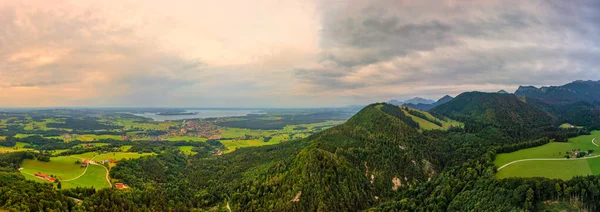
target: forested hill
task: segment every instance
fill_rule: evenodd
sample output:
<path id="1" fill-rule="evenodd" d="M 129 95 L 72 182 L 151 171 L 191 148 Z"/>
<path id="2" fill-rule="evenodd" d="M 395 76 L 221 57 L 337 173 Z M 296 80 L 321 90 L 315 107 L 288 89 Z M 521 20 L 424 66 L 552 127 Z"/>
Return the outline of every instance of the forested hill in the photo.
<path id="1" fill-rule="evenodd" d="M 439 113 L 470 120 L 471 129 L 482 128 L 469 132 L 459 127 L 451 127 L 446 130 L 423 130 L 412 117 L 419 117 L 399 107 L 383 103 L 372 104 L 364 108 L 345 123 L 300 140 L 294 140 L 275 145 L 239 149 L 229 154 L 214 156 L 207 154 L 185 155 L 176 148 L 163 147 L 161 154 L 121 161 L 109 171 L 112 178 L 128 184 L 131 188 L 126 190 L 108 189 L 59 190 L 30 181 L 26 181 L 18 174 L 17 166 L 27 156 L 12 152 L 0 158 L 0 179 L 7 178 L 12 180 L 0 180 L 0 208 L 19 211 L 37 210 L 82 211 L 184 211 L 196 210 L 231 211 L 358 211 L 370 209 L 377 211 L 533 211 L 554 194 L 555 181 L 513 179 L 509 181 L 494 179 L 495 167 L 493 159 L 497 151 L 501 152 L 548 143 L 549 139 L 528 140 L 512 139 L 505 132 L 515 132 L 504 128 L 512 121 L 521 128 L 534 126 L 526 123 L 536 116 L 542 127 L 551 122 L 550 118 L 538 109 L 519 100 L 513 95 L 467 93 L 443 105 Z M 68 201 L 67 196 L 84 200 L 80 206 Z M 596 197 L 590 195 L 585 204 L 597 204 Z M 562 183 L 573 188 L 577 181 Z M 22 196 L 33 197 L 32 201 Z"/>
<path id="2" fill-rule="evenodd" d="M 515 95 L 531 97 L 537 98 L 552 104 L 570 104 L 575 102 L 582 101 L 590 103 L 600 103 L 600 81 L 583 81 L 576 81 L 560 86 L 554 86 L 537 88 L 532 86 L 520 86 L 515 93 Z"/>
<path id="3" fill-rule="evenodd" d="M 461 121 L 465 122 L 465 130 L 473 132 L 479 131 L 487 127 L 492 126 L 502 130 L 508 135 L 516 139 L 527 139 L 534 135 L 538 135 L 552 127 L 555 123 L 553 117 L 545 111 L 536 106 L 527 103 L 521 100 L 514 95 L 493 93 L 473 92 L 467 92 L 460 95 L 448 103 L 439 106 L 429 111 L 436 116 L 444 116 Z"/>
<path id="4" fill-rule="evenodd" d="M 239 150 L 222 158 L 214 158 L 192 162 L 193 171 L 188 176 L 194 176 L 188 179 L 193 187 L 200 189 L 213 186 L 220 188 L 231 197 L 230 204 L 237 211 L 249 211 L 264 210 L 270 206 L 279 211 L 344 211 L 368 208 L 376 204 L 378 200 L 388 198 L 400 191 L 426 181 L 436 173 L 436 162 L 427 151 L 428 142 L 408 138 L 419 134 L 417 130 L 402 120 L 408 120 L 399 107 L 386 104 L 373 104 L 364 108 L 344 124 L 324 131 L 303 140 L 294 142 L 277 147 L 268 147 L 270 159 L 263 162 L 260 150 Z M 241 157 L 246 160 L 242 166 L 230 163 Z M 212 185 L 206 185 L 207 181 L 220 182 Z M 207 205 L 218 204 L 222 199 Z M 203 171 L 208 169 L 215 172 L 210 173 Z M 243 155 L 251 153 L 252 157 L 247 157 Z M 291 149 L 299 151 L 294 154 Z M 218 176 L 211 173 L 222 173 Z M 277 158 L 271 157 L 278 154 Z"/>

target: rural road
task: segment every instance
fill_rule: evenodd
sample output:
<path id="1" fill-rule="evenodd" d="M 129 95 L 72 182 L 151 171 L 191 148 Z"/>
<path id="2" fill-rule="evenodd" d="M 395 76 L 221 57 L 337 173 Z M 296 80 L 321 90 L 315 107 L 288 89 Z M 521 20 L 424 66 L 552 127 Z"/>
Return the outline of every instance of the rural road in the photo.
<path id="1" fill-rule="evenodd" d="M 89 160 L 89 164 L 103 167 L 106 171 L 106 173 L 105 178 L 111 188 L 112 188 L 112 184 L 110 181 L 109 173 L 109 169 L 102 165 L 98 164 L 92 160 L 99 155 L 96 155 Z M 76 180 L 85 175 L 88 169 L 89 165 L 88 165 L 80 175 L 74 178 L 66 180 L 61 180 L 61 182 L 67 182 Z M 35 175 L 21 170 L 21 172 L 32 176 L 36 176 Z M 72 156 L 68 156 L 70 157 L 79 159 L 81 160 L 85 160 L 82 158 Z"/>
<path id="2" fill-rule="evenodd" d="M 73 181 L 78 179 L 84 175 L 87 171 L 89 166 L 85 166 L 87 167 L 84 169 L 83 173 L 76 177 L 71 179 L 65 180 L 61 180 L 64 182 Z M 83 161 L 85 159 L 77 157 L 69 156 L 70 157 L 79 159 Z M 91 162 L 96 156 L 93 157 L 93 158 L 89 160 Z"/>
<path id="3" fill-rule="evenodd" d="M 498 171 L 510 165 L 521 162 L 530 161 L 556 161 L 575 160 L 584 160 L 596 158 L 600 157 L 600 155 L 595 155 L 597 156 L 578 158 L 569 159 L 565 158 L 540 158 L 524 159 L 513 161 L 502 166 L 497 169 L 497 171 Z M 593 144 L 597 146 L 599 146 L 593 141 L 595 141 L 595 137 L 592 141 Z"/>
<path id="4" fill-rule="evenodd" d="M 105 166 L 98 164 L 92 160 L 99 155 L 96 155 L 89 160 L 89 164 L 94 165 L 100 166 L 104 168 L 106 170 L 106 174 L 105 176 L 106 180 L 111 188 L 112 188 L 112 184 L 110 181 L 109 174 L 109 170 Z M 76 180 L 83 176 L 86 173 L 89 166 L 86 166 L 86 167 L 83 173 L 80 175 L 72 179 L 66 180 L 61 180 L 65 182 Z M 72 158 L 77 158 L 83 160 L 85 160 L 82 158 L 74 157 Z"/>

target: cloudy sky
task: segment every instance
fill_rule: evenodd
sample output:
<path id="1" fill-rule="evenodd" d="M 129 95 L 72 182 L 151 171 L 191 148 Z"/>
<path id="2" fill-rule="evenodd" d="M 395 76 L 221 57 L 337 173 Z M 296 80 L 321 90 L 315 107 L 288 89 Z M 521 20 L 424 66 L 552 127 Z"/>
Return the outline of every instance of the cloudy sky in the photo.
<path id="1" fill-rule="evenodd" d="M 520 85 L 557 85 L 580 79 L 600 80 L 600 1 L 591 0 L 479 1 L 440 0 L 436 1 L 368 0 L 207 0 L 172 1 L 130 0 L 83 1 L 44 0 L 36 1 L 0 0 L 0 106 L 147 106 L 202 107 L 302 107 L 337 106 L 407 98 L 417 96 L 436 99 L 446 94 L 455 95 L 465 91 L 494 91 L 505 89 L 512 92 Z"/>

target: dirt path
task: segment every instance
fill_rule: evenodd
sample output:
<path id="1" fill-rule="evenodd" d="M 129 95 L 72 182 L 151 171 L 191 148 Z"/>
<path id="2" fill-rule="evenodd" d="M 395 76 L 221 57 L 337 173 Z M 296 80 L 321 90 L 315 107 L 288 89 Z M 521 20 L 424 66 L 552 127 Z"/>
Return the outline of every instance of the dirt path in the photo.
<path id="1" fill-rule="evenodd" d="M 106 175 L 105 177 L 108 183 L 110 188 L 112 188 L 112 183 L 110 181 L 109 173 L 109 169 L 106 167 L 98 164 L 94 164 L 94 165 L 98 165 L 103 167 L 106 171 Z"/>
<path id="2" fill-rule="evenodd" d="M 540 158 L 524 159 L 513 161 L 502 166 L 497 169 L 498 171 L 510 165 L 521 162 L 530 161 L 556 161 L 575 160 L 584 160 L 596 158 L 600 157 L 600 155 L 595 155 L 597 156 L 578 158 L 574 158 L 570 159 L 564 158 Z M 595 137 L 592 141 L 593 144 L 597 146 L 599 146 L 593 141 L 595 141 Z"/>
<path id="3" fill-rule="evenodd" d="M 229 212 L 233 212 L 232 211 L 228 202 L 227 201 L 227 205 L 226 206 L 229 211 Z"/>
<path id="4" fill-rule="evenodd" d="M 592 142 L 595 146 L 600 147 L 599 145 L 595 143 L 595 137 L 592 141 Z"/>
<path id="5" fill-rule="evenodd" d="M 64 182 L 73 181 L 79 179 L 81 177 L 87 172 L 89 165 L 84 169 L 83 173 L 76 177 L 71 179 L 65 180 L 60 180 Z M 83 160 L 85 159 L 77 157 L 69 156 L 70 157 L 79 159 Z M 92 161 L 96 156 L 93 157 L 93 158 L 88 161 Z"/>

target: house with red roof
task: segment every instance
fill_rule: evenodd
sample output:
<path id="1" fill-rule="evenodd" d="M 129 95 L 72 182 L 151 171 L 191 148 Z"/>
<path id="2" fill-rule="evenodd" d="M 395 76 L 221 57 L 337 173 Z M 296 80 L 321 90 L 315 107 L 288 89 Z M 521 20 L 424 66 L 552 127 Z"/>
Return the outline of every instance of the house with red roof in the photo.
<path id="1" fill-rule="evenodd" d="M 122 183 L 115 183 L 115 187 L 118 189 L 122 189 L 129 188 L 126 184 Z"/>
<path id="2" fill-rule="evenodd" d="M 57 179 L 52 177 L 51 178 L 48 174 L 44 174 L 39 172 L 33 175 L 37 176 L 36 177 L 46 180 L 53 182 Z"/>

